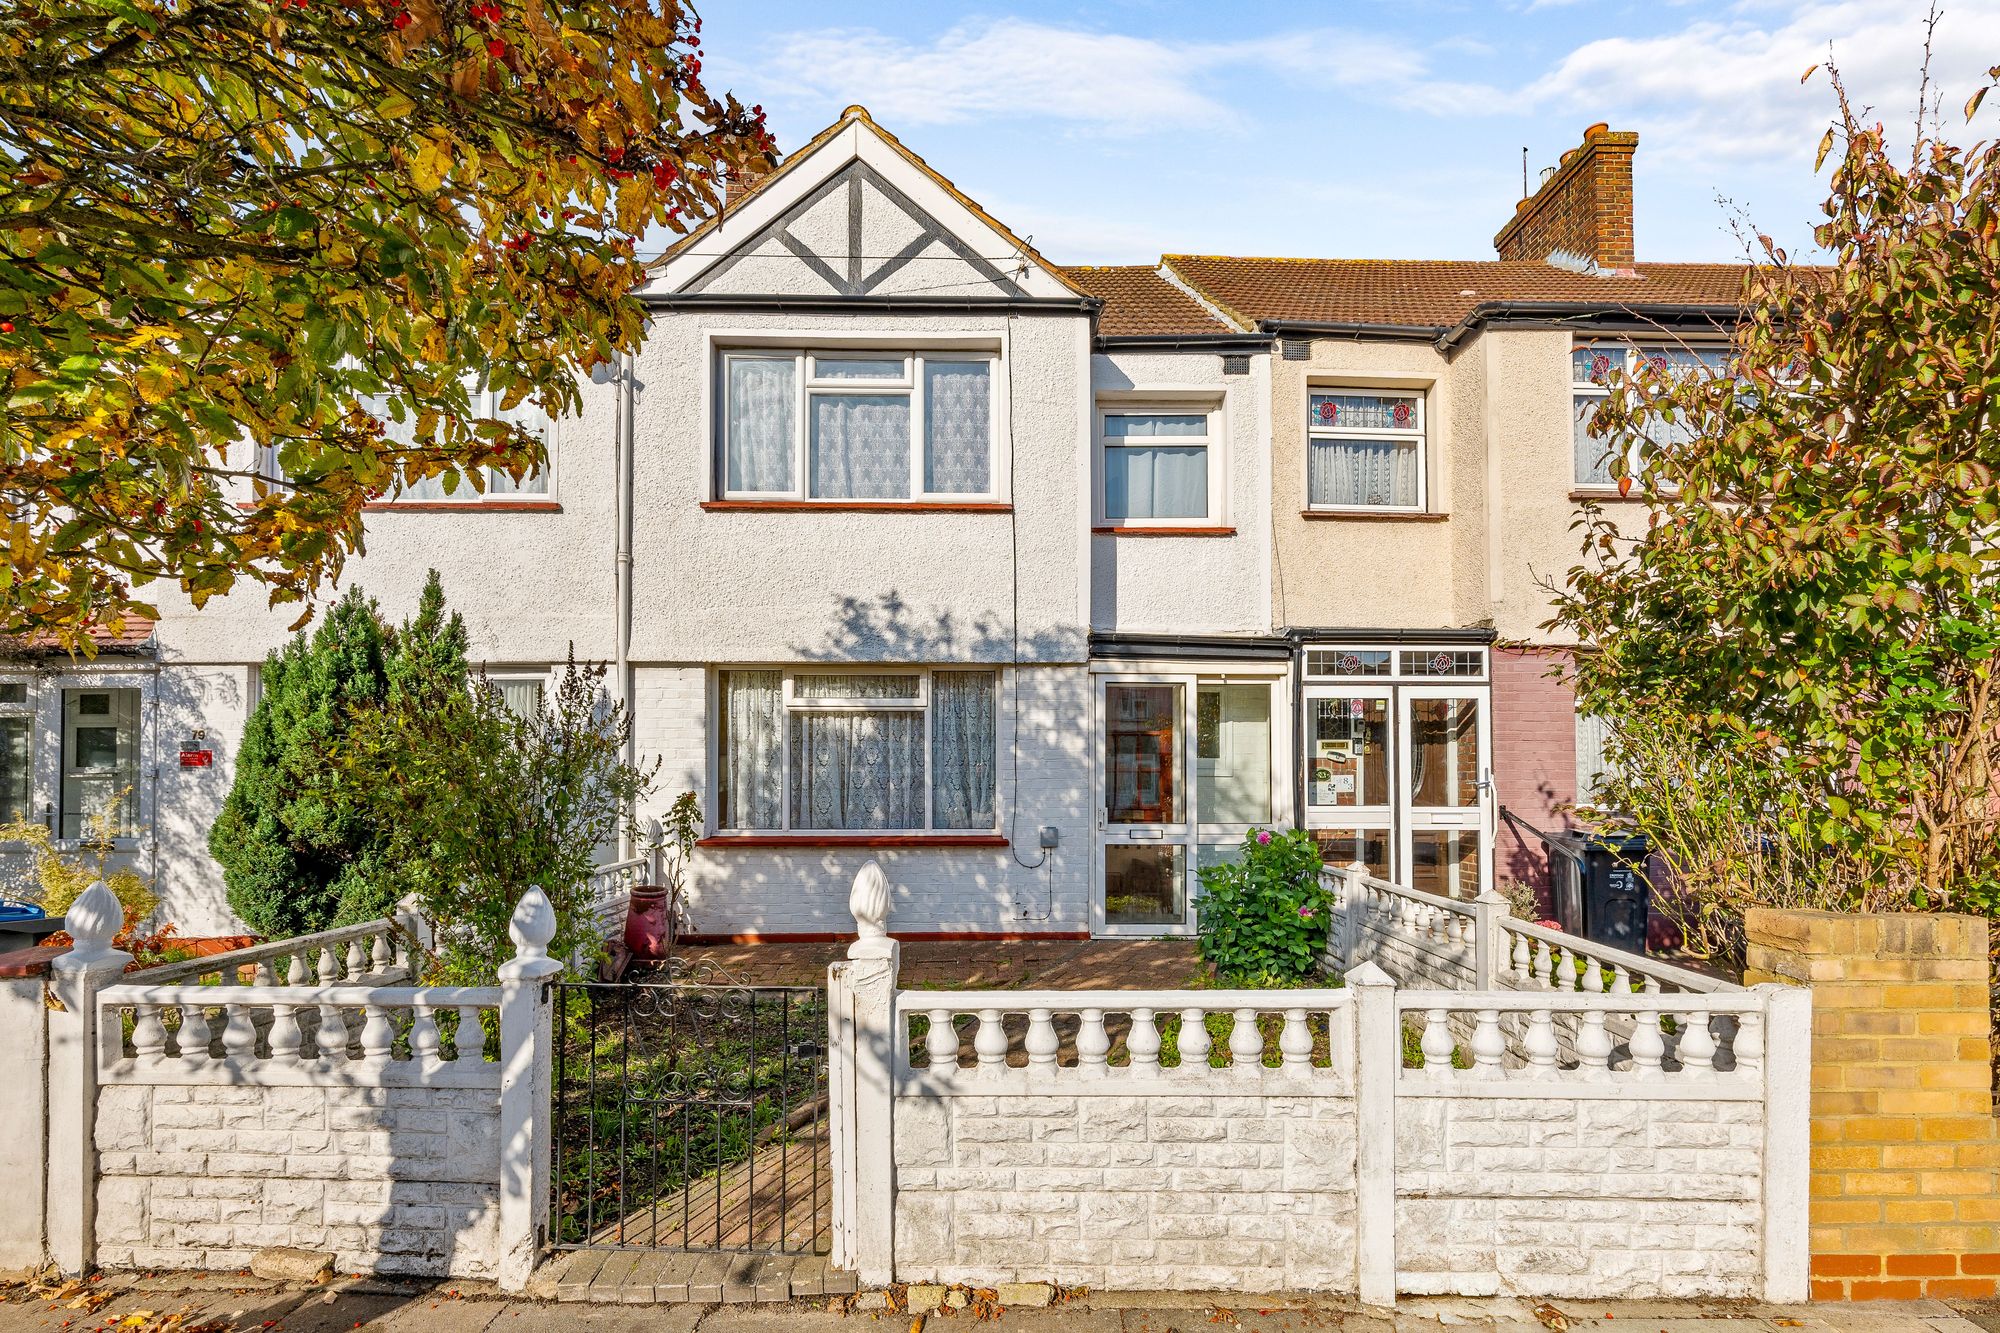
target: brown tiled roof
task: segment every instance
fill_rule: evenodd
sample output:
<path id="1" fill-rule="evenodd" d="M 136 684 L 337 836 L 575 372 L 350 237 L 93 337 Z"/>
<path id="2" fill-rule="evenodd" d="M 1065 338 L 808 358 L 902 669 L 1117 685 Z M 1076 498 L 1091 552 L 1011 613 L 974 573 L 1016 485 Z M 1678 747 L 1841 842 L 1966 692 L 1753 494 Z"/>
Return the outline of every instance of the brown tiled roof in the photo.
<path id="1" fill-rule="evenodd" d="M 1236 331 L 1173 283 L 1160 276 L 1155 266 L 1111 266 L 1103 267 L 1067 267 L 1062 271 L 1078 286 L 1105 302 L 1097 330 L 1101 336 L 1193 335 L 1230 333 Z"/>
<path id="2" fill-rule="evenodd" d="M 1640 305 L 1734 305 L 1738 300 L 1745 270 L 1742 265 L 1691 263 L 1640 264 L 1632 276 L 1592 276 L 1537 261 L 1457 261 L 1249 258 L 1169 254 L 1162 262 L 1227 314 L 1254 328 L 1259 320 L 1428 326 L 1452 326 L 1481 303 L 1500 301 L 1572 302 L 1611 309 Z"/>
<path id="3" fill-rule="evenodd" d="M 149 646 L 154 635 L 155 621 L 141 616 L 127 616 L 117 630 L 104 626 L 93 626 L 88 633 L 96 651 L 127 654 L 140 652 Z M 0 656 L 15 655 L 46 655 L 63 651 L 54 635 L 45 632 L 13 637 L 0 636 Z"/>

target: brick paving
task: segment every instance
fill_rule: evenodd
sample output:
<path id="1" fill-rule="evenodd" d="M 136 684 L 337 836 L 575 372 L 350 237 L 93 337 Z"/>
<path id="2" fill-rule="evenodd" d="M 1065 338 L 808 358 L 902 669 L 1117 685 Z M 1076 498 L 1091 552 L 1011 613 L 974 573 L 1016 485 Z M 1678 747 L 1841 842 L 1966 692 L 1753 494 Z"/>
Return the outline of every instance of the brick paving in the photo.
<path id="1" fill-rule="evenodd" d="M 913 941 L 903 943 L 902 981 L 906 987 L 973 989 L 1063 988 L 1068 989 L 1162 989 L 1186 987 L 1207 974 L 1192 940 L 1092 940 L 1033 940 L 981 942 Z M 772 943 L 676 946 L 693 975 L 704 981 L 724 977 L 742 985 L 809 985 L 823 983 L 828 964 L 845 956 L 845 943 Z"/>
<path id="2" fill-rule="evenodd" d="M 749 1333 L 946 1333 L 956 1325 L 998 1333 L 1390 1333 L 1451 1328 L 1513 1333 L 1543 1333 L 1554 1324 L 1536 1315 L 1537 1302 L 1520 1299 L 1404 1299 L 1392 1313 L 1335 1298 L 1311 1299 L 1269 1295 L 1165 1293 L 1079 1294 L 1048 1309 L 1017 1307 L 998 1312 L 940 1311 L 918 1319 L 883 1300 L 843 1296 L 805 1301 L 780 1300 L 769 1282 L 741 1297 L 744 1303 L 651 1304 L 639 1296 L 596 1304 L 499 1298 L 483 1284 L 342 1281 L 325 1290 L 261 1283 L 244 1276 L 108 1274 L 92 1286 L 109 1297 L 90 1309 L 33 1297 L 18 1287 L 0 1289 L 0 1333 L 350 1333 L 358 1328 L 380 1333 Z M 1623 1330 L 1627 1333 L 1771 1333 L 1789 1329 L 1836 1333 L 2000 1333 L 2000 1303 L 1917 1301 L 1775 1307 L 1746 1302 L 1707 1301 L 1594 1303 L 1566 1300 L 1554 1304 L 1570 1330 Z"/>

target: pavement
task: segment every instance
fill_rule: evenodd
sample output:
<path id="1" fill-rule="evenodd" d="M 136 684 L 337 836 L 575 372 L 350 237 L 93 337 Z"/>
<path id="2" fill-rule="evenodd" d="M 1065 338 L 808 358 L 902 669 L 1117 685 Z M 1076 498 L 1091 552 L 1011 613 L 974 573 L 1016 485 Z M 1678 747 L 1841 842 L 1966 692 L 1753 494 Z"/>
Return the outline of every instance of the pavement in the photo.
<path id="1" fill-rule="evenodd" d="M 356 1278 L 316 1288 L 261 1282 L 244 1275 L 107 1275 L 82 1285 L 0 1287 L 0 1333 L 427 1333 L 876 1333 L 1184 1333 L 1411 1333 L 1416 1330 L 1460 1329 L 1512 1333 L 1568 1333 L 1586 1329 L 1649 1333 L 1775 1333 L 1779 1330 L 1815 1330 L 1819 1333 L 2000 1333 L 2000 1302 L 1881 1302 L 1779 1307 L 1736 1301 L 1610 1302 L 1403 1298 L 1392 1313 L 1343 1300 L 1193 1293 L 1067 1293 L 1048 1309 L 998 1308 L 978 1298 L 968 1308 L 915 1317 L 899 1307 L 900 1293 L 769 1304 L 584 1305 L 501 1297 L 485 1284 L 447 1282 L 406 1284 Z"/>

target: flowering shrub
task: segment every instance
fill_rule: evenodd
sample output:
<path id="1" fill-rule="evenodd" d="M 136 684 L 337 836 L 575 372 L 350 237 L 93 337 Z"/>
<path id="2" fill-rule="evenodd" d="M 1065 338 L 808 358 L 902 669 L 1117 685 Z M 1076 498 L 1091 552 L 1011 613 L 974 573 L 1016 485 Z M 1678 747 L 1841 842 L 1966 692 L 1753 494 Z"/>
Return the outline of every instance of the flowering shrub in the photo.
<path id="1" fill-rule="evenodd" d="M 1233 984 L 1294 983 L 1311 976 L 1326 943 L 1332 897 L 1321 881 L 1322 860 L 1317 843 L 1304 831 L 1253 830 L 1235 861 L 1201 870 L 1198 908 L 1200 943 L 1204 958 L 1224 980 Z"/>

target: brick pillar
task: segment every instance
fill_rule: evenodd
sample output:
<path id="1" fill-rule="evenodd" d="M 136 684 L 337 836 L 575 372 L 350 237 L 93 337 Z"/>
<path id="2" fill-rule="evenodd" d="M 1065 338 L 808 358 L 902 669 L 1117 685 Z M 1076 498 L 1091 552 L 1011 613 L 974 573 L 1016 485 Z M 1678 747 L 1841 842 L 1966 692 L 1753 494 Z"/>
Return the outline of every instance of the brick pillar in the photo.
<path id="1" fill-rule="evenodd" d="M 2000 1121 L 1995 1120 L 1989 1043 L 1987 922 L 1964 915 L 1854 914 L 1757 908 L 1748 913 L 1747 983 L 1776 980 L 1810 985 L 1813 989 L 1811 1234 L 1813 1299 L 1991 1298 L 2000 1279 Z"/>

